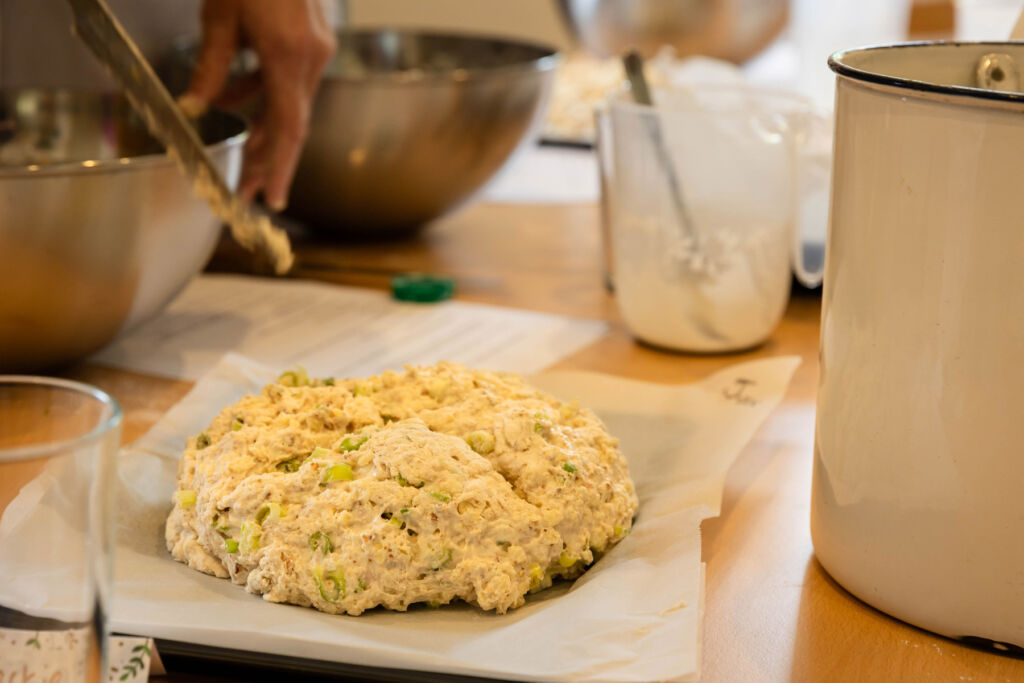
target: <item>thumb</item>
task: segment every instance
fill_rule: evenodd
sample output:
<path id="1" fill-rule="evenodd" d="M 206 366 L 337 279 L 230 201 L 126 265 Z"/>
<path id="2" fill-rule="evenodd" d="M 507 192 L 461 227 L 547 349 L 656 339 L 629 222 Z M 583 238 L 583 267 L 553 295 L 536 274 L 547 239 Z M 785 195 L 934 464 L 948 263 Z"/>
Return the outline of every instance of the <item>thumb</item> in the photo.
<path id="1" fill-rule="evenodd" d="M 236 0 L 206 0 L 202 12 L 202 39 L 195 67 L 193 71 L 188 92 L 179 99 L 179 104 L 188 116 L 197 116 L 202 113 L 224 88 L 230 72 L 231 63 L 238 49 L 240 40 L 239 21 L 240 2 Z"/>

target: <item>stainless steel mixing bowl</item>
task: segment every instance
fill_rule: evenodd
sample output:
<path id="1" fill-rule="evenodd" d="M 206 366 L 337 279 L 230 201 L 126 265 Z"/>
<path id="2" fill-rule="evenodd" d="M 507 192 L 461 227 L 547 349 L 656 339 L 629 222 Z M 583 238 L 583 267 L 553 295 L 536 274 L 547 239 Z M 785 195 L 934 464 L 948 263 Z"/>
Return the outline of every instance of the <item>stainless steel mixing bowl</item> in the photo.
<path id="1" fill-rule="evenodd" d="M 615 57 L 634 49 L 649 57 L 653 56 L 664 46 L 671 46 L 678 57 L 697 54 L 742 62 L 756 54 L 774 37 L 787 21 L 789 0 L 559 0 L 559 6 L 568 29 L 584 49 L 599 57 Z"/>
<path id="2" fill-rule="evenodd" d="M 221 227 L 204 202 L 193 195 L 191 188 L 124 100 L 115 95 L 72 91 L 0 91 L 0 372 L 43 369 L 86 356 L 111 340 L 118 332 L 157 313 L 203 267 L 215 245 Z M 244 121 L 233 115 L 213 112 L 200 122 L 200 133 L 217 165 L 233 185 L 238 179 L 245 133 Z"/>
<path id="3" fill-rule="evenodd" d="M 338 53 L 328 68 L 312 113 L 310 133 L 292 190 L 290 213 L 318 229 L 341 236 L 386 237 L 409 233 L 470 197 L 501 167 L 531 129 L 548 90 L 557 61 L 553 49 L 498 39 L 389 30 L 340 32 Z"/>
<path id="4" fill-rule="evenodd" d="M 709 31 L 717 0 L 559 0 L 559 5 L 568 28 L 584 48 L 598 56 L 604 57 L 619 56 L 634 48 L 651 57 L 664 45 L 672 46 L 685 55 L 694 51 L 690 44 Z"/>

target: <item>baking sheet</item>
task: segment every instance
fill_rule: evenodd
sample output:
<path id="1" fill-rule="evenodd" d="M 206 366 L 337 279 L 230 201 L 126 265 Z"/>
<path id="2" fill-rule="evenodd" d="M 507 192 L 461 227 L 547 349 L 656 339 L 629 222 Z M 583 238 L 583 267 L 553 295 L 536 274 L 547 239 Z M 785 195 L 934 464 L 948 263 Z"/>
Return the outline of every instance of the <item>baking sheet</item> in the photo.
<path id="1" fill-rule="evenodd" d="M 620 441 L 642 502 L 633 531 L 580 579 L 532 596 L 525 606 L 501 617 L 466 605 L 439 609 L 415 608 L 406 613 L 375 611 L 356 617 L 326 615 L 310 609 L 269 603 L 224 580 L 204 575 L 170 559 L 163 542 L 163 523 L 170 506 L 178 459 L 187 436 L 202 430 L 222 407 L 259 388 L 279 372 L 241 356 L 228 355 L 144 437 L 119 455 L 118 520 L 115 597 L 110 626 L 117 632 L 213 646 L 360 665 L 529 680 L 645 681 L 694 679 L 699 673 L 703 572 L 700 556 L 700 521 L 720 511 L 723 478 L 734 457 L 781 398 L 800 359 L 787 357 L 738 364 L 691 386 L 656 385 L 589 373 L 548 373 L 532 377 L 532 383 L 565 399 L 576 398 L 597 412 Z M 0 541 L 0 565 L 16 558 L 18 544 L 33 542 L 14 525 Z M 44 609 L 50 577 L 40 577 L 30 588 L 36 607 Z M 4 594 L 0 586 L 0 604 L 17 604 L 18 595 Z"/>

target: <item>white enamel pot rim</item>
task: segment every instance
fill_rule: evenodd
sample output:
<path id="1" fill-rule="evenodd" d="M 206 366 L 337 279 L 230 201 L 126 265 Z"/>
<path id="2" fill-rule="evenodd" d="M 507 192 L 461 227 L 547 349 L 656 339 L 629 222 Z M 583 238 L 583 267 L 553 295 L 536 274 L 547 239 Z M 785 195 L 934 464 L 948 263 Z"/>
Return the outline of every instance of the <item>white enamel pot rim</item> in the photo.
<path id="1" fill-rule="evenodd" d="M 828 65 L 837 75 L 866 83 L 897 88 L 907 95 L 948 97 L 956 96 L 1024 106 L 1024 93 L 986 89 L 952 82 L 948 79 L 912 77 L 904 69 L 905 65 L 927 56 L 934 58 L 942 56 L 959 62 L 973 70 L 977 59 L 983 54 L 996 52 L 1011 53 L 1024 68 L 1024 41 L 914 41 L 910 42 L 864 46 L 837 51 L 828 58 Z"/>

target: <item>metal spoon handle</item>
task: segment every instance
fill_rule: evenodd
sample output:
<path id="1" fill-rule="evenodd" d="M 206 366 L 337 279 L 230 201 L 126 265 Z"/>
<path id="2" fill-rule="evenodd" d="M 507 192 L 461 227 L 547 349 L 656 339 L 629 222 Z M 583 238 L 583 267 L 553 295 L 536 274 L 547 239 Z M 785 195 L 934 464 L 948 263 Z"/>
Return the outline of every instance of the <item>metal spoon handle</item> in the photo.
<path id="1" fill-rule="evenodd" d="M 669 155 L 660 124 L 655 112 L 652 109 L 652 115 L 646 118 L 648 135 L 656 156 L 669 185 L 670 194 L 683 236 L 691 240 L 693 249 L 697 252 L 697 236 L 693 221 L 687 208 L 681 186 L 673 163 Z M 653 106 L 653 99 L 643 69 L 643 57 L 635 50 L 626 54 L 623 58 L 623 64 L 634 101 L 639 105 Z"/>

